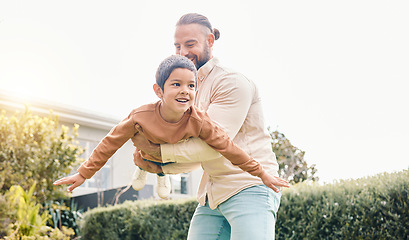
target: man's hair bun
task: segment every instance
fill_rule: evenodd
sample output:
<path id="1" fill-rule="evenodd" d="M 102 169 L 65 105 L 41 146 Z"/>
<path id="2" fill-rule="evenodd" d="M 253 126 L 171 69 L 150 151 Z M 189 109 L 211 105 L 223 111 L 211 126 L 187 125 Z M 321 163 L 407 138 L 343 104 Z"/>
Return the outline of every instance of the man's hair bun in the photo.
<path id="1" fill-rule="evenodd" d="M 220 37 L 220 31 L 218 29 L 214 28 L 213 31 L 214 37 L 215 35 L 215 40 L 219 39 Z"/>

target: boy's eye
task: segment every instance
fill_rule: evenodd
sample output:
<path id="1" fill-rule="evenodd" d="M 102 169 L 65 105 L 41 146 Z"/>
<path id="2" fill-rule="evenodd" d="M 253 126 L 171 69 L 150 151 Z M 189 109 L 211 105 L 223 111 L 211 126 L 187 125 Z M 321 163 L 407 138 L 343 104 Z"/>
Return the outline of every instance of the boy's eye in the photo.
<path id="1" fill-rule="evenodd" d="M 191 88 L 195 88 L 195 84 L 189 84 L 190 89 Z"/>
<path id="2" fill-rule="evenodd" d="M 180 86 L 180 84 L 178 83 L 174 83 L 171 85 L 176 86 Z"/>

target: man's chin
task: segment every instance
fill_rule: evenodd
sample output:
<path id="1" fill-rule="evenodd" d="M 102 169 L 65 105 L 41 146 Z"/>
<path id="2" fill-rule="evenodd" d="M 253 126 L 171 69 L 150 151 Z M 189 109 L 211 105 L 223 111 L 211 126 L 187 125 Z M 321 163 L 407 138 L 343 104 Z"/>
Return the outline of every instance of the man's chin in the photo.
<path id="1" fill-rule="evenodd" d="M 198 64 L 196 60 L 197 59 L 192 59 L 194 60 L 191 60 L 195 66 L 197 70 L 199 69 Z"/>

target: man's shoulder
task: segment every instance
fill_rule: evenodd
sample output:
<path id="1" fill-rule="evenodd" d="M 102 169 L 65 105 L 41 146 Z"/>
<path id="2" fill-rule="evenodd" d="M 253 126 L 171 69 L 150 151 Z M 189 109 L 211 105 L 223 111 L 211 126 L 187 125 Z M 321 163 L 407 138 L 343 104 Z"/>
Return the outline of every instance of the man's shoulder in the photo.
<path id="1" fill-rule="evenodd" d="M 240 81 L 251 82 L 251 80 L 250 80 L 242 73 L 233 68 L 227 67 L 221 63 L 218 59 L 215 59 L 214 71 L 215 77 L 225 80 Z"/>
<path id="2" fill-rule="evenodd" d="M 239 72 L 229 68 L 219 68 L 221 69 L 217 70 L 213 76 L 214 81 L 213 82 L 213 86 L 225 89 L 225 88 L 229 89 L 234 88 L 245 88 L 252 89 L 256 87 L 253 81 L 252 81 L 243 74 Z"/>

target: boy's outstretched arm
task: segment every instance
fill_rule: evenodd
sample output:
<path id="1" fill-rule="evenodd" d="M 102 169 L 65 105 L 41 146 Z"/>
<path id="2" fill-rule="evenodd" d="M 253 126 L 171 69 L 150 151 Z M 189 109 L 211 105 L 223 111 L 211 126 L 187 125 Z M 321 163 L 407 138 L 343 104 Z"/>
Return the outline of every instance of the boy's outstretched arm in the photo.
<path id="1" fill-rule="evenodd" d="M 62 178 L 54 182 L 53 185 L 71 184 L 72 184 L 69 188 L 68 186 L 67 192 L 70 192 L 85 182 L 86 178 L 81 175 L 81 174 L 78 173 L 74 174 L 74 175 Z"/>

